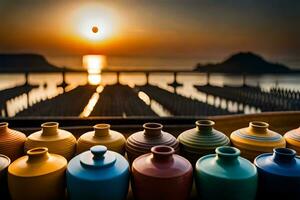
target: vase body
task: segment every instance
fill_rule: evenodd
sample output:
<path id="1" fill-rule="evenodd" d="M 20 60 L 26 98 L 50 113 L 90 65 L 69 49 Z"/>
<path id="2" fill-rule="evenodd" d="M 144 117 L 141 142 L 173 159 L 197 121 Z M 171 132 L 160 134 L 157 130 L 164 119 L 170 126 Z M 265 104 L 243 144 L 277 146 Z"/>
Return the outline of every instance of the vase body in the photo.
<path id="1" fill-rule="evenodd" d="M 266 197 L 269 199 L 284 199 L 295 200 L 300 198 L 300 158 L 296 157 L 296 153 L 294 150 L 286 148 L 276 148 L 273 153 L 268 153 L 262 154 L 257 157 L 254 162 L 257 168 L 258 172 L 259 182 L 258 199 L 266 199 Z"/>
<path id="2" fill-rule="evenodd" d="M 93 146 L 98 145 L 102 145 L 106 146 L 109 150 L 117 152 L 123 155 L 125 155 L 125 146 L 126 140 L 124 136 L 120 133 L 116 131 L 110 130 L 110 125 L 108 124 L 98 124 L 94 126 L 94 131 L 91 131 L 84 134 L 78 139 L 77 146 L 77 154 L 87 151 Z"/>
<path id="3" fill-rule="evenodd" d="M 156 146 L 151 148 L 151 153 L 146 154 L 139 157 L 135 159 L 132 165 L 132 189 L 135 199 L 140 200 L 154 200 L 152 199 L 167 200 L 171 199 L 174 200 L 188 200 L 190 196 L 191 189 L 193 180 L 193 169 L 191 165 L 188 160 L 174 153 L 175 152 L 173 148 L 168 146 Z"/>
<path id="4" fill-rule="evenodd" d="M 175 149 L 175 153 L 179 151 L 179 144 L 175 137 L 169 133 L 162 131 L 163 126 L 161 124 L 155 123 L 145 123 L 143 126 L 144 130 L 142 131 L 137 132 L 128 137 L 126 144 L 126 149 L 128 158 L 130 163 L 132 163 L 134 159 L 141 155 L 145 154 L 150 152 L 152 147 L 155 146 L 160 145 L 164 145 L 169 146 Z"/>
<path id="5" fill-rule="evenodd" d="M 98 145 L 91 148 L 91 150 L 82 153 L 78 155 L 71 160 L 68 165 L 67 172 L 67 183 L 68 193 L 71 200 L 93 199 L 110 200 L 119 200 L 126 199 L 129 183 L 129 166 L 128 162 L 121 154 L 111 151 L 107 151 L 106 146 Z"/>
<path id="6" fill-rule="evenodd" d="M 199 197 L 204 200 L 216 199 L 237 200 L 243 199 L 248 200 L 254 200 L 256 196 L 257 186 L 257 171 L 255 166 L 249 161 L 239 156 L 240 152 L 239 150 L 233 147 L 227 147 L 218 147 L 216 150 L 216 154 L 212 154 L 204 156 L 199 159 L 196 164 L 195 173 L 195 178 L 196 186 L 198 193 Z"/>
<path id="7" fill-rule="evenodd" d="M 59 124 L 55 122 L 47 122 L 41 125 L 42 129 L 42 130 L 36 132 L 29 135 L 27 140 L 25 143 L 25 152 L 33 148 L 40 147 L 47 147 L 50 153 L 58 154 L 65 157 L 68 161 L 69 160 L 74 156 L 76 149 L 76 138 L 69 132 L 58 128 Z"/>
<path id="8" fill-rule="evenodd" d="M 287 148 L 289 148 L 294 149 L 297 153 L 297 155 L 300 155 L 300 128 L 299 128 L 292 130 L 288 132 L 284 135 L 285 141 L 286 139 L 286 144 Z"/>
<path id="9" fill-rule="evenodd" d="M 226 146 L 230 144 L 229 138 L 224 134 L 218 131 L 213 128 L 214 122 L 209 120 L 199 120 L 195 122 L 196 128 L 185 131 L 178 136 L 178 140 L 180 143 L 180 150 L 181 154 L 191 162 L 194 167 L 197 160 L 201 157 L 205 155 L 214 153 L 215 149 L 220 146 Z"/>
<path id="10" fill-rule="evenodd" d="M 4 122 L 1 123 L 0 124 L 0 154 L 6 155 L 7 156 L 13 161 L 18 158 L 24 155 L 24 144 L 26 140 L 26 135 L 18 131 L 13 130 L 9 128 L 8 127 L 8 123 Z"/>
<path id="11" fill-rule="evenodd" d="M 7 183 L 7 169 L 11 161 L 10 160 L 7 156 L 0 154 L 0 199 L 7 200 L 9 199 L 9 195 Z"/>
<path id="12" fill-rule="evenodd" d="M 268 129 L 269 125 L 264 122 L 255 121 L 249 123 L 249 127 L 244 128 L 234 131 L 230 136 L 231 141 L 234 146 L 241 150 L 241 156 L 246 158 L 252 162 L 256 156 L 260 155 L 260 154 L 273 151 L 273 148 L 281 147 L 285 147 L 286 144 L 284 138 L 280 134 L 275 132 Z"/>
<path id="13" fill-rule="evenodd" d="M 44 147 L 39 147 L 27 151 L 27 156 L 24 156 L 16 160 L 9 166 L 8 171 L 8 184 L 10 193 L 12 200 L 37 200 L 44 199 L 42 200 L 65 199 L 65 172 L 67 164 L 67 160 L 62 156 L 56 154 L 52 154 L 48 153 L 48 149 Z"/>

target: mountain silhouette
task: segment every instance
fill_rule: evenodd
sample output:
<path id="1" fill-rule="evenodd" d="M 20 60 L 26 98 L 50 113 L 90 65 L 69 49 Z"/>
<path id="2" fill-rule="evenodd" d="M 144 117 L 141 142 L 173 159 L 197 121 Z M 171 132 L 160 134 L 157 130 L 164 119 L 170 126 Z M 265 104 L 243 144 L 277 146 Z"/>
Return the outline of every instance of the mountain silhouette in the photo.
<path id="1" fill-rule="evenodd" d="M 3 72 L 60 72 L 64 70 L 63 68 L 60 68 L 56 66 L 49 63 L 44 56 L 36 54 L 0 54 L 0 71 Z"/>
<path id="2" fill-rule="evenodd" d="M 216 73 L 231 73 L 236 74 L 234 73 L 247 74 L 265 74 L 270 73 L 268 74 L 277 73 L 289 73 L 293 71 L 288 68 L 288 67 L 282 64 L 268 62 L 265 59 L 258 55 L 250 52 L 241 52 L 231 56 L 223 62 L 214 64 L 208 63 L 210 64 L 197 64 L 195 71 L 203 72 Z"/>

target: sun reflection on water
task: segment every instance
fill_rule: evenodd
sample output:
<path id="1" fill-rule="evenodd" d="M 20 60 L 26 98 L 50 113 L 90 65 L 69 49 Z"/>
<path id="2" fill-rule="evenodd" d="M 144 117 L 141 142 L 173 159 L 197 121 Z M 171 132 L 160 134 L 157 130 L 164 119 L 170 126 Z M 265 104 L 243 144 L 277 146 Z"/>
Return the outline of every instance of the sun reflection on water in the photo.
<path id="1" fill-rule="evenodd" d="M 102 69 L 106 66 L 106 57 L 103 55 L 85 55 L 82 60 L 84 69 L 87 69 L 88 75 L 88 80 L 89 84 L 94 85 L 99 85 L 101 82 L 101 73 Z"/>

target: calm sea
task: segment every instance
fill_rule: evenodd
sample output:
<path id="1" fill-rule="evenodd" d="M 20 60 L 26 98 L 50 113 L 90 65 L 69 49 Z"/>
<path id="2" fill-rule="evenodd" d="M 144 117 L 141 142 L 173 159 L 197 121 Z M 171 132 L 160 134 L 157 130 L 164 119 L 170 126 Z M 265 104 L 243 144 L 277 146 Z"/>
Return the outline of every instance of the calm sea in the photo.
<path id="1" fill-rule="evenodd" d="M 6 102 L 7 113 L 11 118 L 19 112 L 39 102 L 56 96 L 59 94 L 63 93 L 63 89 L 58 86 L 63 80 L 62 75 L 58 73 L 59 74 L 29 74 L 29 84 L 39 86 L 30 91 L 7 101 Z M 250 76 L 246 77 L 246 85 L 259 86 L 266 91 L 275 86 L 288 89 L 300 91 L 300 76 L 292 75 L 287 76 L 283 75 L 268 75 L 264 76 Z M 206 94 L 200 92 L 195 89 L 193 85 L 204 85 L 208 82 L 206 74 L 184 73 L 179 73 L 177 77 L 177 82 L 182 83 L 182 87 L 177 88 L 177 93 L 192 98 L 197 99 L 204 102 L 206 98 Z M 117 75 L 113 73 L 108 73 L 100 75 L 96 75 L 93 77 L 89 77 L 85 74 L 67 73 L 66 76 L 66 83 L 69 84 L 65 91 L 67 91 L 72 89 L 79 85 L 84 85 L 90 82 L 97 82 L 104 86 L 108 84 L 115 84 L 117 81 Z M 5 74 L 0 74 L 0 90 L 11 88 L 25 84 L 25 76 L 22 74 L 11 75 Z M 149 75 L 149 83 L 158 86 L 171 92 L 175 92 L 173 88 L 167 84 L 171 83 L 175 80 L 173 74 L 154 74 Z M 243 80 L 242 76 L 229 76 L 219 75 L 210 75 L 210 84 L 219 86 L 228 85 L 237 86 L 242 84 Z M 142 73 L 136 73 L 132 74 L 121 73 L 119 78 L 120 84 L 126 84 L 133 88 L 136 85 L 142 85 L 146 83 L 146 76 Z M 152 109 L 161 114 L 161 116 L 168 115 L 168 113 L 164 113 L 161 106 L 151 105 Z M 260 112 L 259 108 L 245 107 L 245 113 L 251 113 Z M 234 111 L 238 105 L 233 102 L 231 102 L 230 106 L 226 109 Z M 207 96 L 208 102 L 210 104 L 214 104 L 214 96 Z"/>

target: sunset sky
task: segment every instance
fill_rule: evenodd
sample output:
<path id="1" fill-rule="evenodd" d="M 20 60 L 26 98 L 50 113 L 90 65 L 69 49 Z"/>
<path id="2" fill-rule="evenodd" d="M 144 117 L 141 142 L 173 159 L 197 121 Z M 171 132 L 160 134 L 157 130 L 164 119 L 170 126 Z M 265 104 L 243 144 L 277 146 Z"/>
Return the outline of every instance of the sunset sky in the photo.
<path id="1" fill-rule="evenodd" d="M 227 0 L 220 1 L 214 0 L 198 1 L 186 0 L 156 0 L 84 1 L 22 0 L 24 1 L 0 0 L 0 53 L 17 53 L 21 52 L 42 54 L 60 64 L 71 65 L 79 65 L 79 61 L 82 55 L 89 54 L 103 54 L 112 58 L 112 65 L 160 65 L 170 66 L 175 65 L 192 65 L 199 61 L 219 61 L 231 54 L 238 51 L 253 51 L 271 60 L 285 63 L 293 67 L 300 67 L 300 0 L 272 0 L 267 1 L 257 0 L 245 0 L 241 1 Z M 91 27 L 95 24 L 99 26 L 100 36 L 96 39 L 91 36 Z"/>

